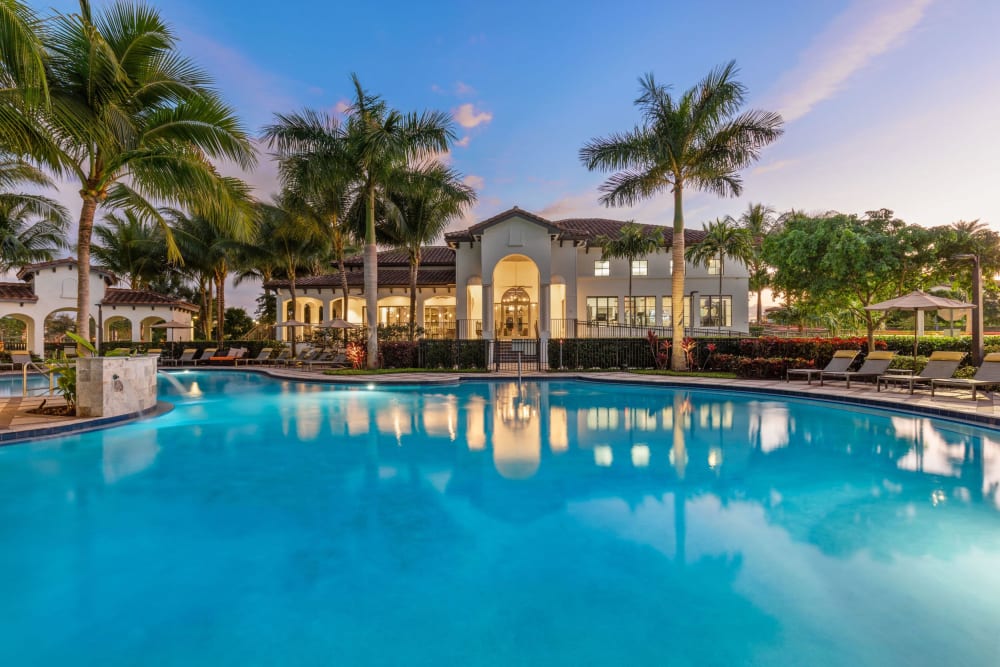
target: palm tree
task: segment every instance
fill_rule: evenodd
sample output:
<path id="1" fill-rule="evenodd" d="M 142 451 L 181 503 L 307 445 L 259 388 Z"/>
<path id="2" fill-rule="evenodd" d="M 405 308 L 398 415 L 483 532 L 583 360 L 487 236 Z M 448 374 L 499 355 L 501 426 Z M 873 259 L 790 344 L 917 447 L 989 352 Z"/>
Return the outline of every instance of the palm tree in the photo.
<path id="1" fill-rule="evenodd" d="M 628 280 L 628 293 L 631 315 L 629 325 L 635 325 L 635 311 L 633 299 L 632 272 L 633 261 L 637 258 L 646 256 L 658 250 L 663 245 L 663 238 L 660 229 L 647 234 L 642 226 L 638 225 L 632 220 L 621 227 L 617 236 L 613 237 L 600 236 L 596 241 L 602 250 L 602 260 L 615 259 L 626 259 L 629 273 Z"/>
<path id="2" fill-rule="evenodd" d="M 176 209 L 165 210 L 165 215 L 170 221 L 172 235 L 183 259 L 183 263 L 175 262 L 174 267 L 182 275 L 194 282 L 200 301 L 199 320 L 202 340 L 210 340 L 212 336 L 214 318 L 212 309 L 216 267 L 220 261 L 224 261 L 225 247 L 221 241 L 219 231 L 203 216 L 191 215 Z"/>
<path id="3" fill-rule="evenodd" d="M 43 114 L 42 125 L 61 154 L 64 171 L 79 181 L 83 203 L 79 221 L 77 330 L 85 331 L 90 309 L 89 273 L 91 239 L 96 211 L 101 205 L 126 202 L 153 213 L 156 201 L 185 205 L 231 207 L 241 194 L 232 191 L 233 179 L 221 179 L 209 159 L 227 159 L 248 170 L 256 161 L 248 135 L 232 111 L 212 87 L 209 77 L 178 52 L 173 32 L 154 9 L 137 2 L 117 1 L 95 17 L 88 0 L 80 0 L 80 13 L 55 15 L 45 37 L 47 82 L 52 108 Z M 236 226 L 223 231 L 244 239 L 250 230 Z M 170 255 L 177 259 L 178 250 L 168 235 Z M 219 216 L 215 219 L 239 225 L 239 218 Z"/>
<path id="4" fill-rule="evenodd" d="M 99 265 L 119 275 L 128 277 L 131 289 L 149 289 L 149 284 L 162 274 L 167 263 L 167 248 L 162 228 L 150 221 L 144 220 L 136 211 L 126 210 L 121 213 L 111 213 L 106 215 L 103 223 L 95 226 L 94 233 L 96 238 L 92 249 L 93 255 Z"/>
<path id="5" fill-rule="evenodd" d="M 732 218 L 728 217 L 704 224 L 705 235 L 702 241 L 688 248 L 684 258 L 694 264 L 699 264 L 708 267 L 713 260 L 719 260 L 719 308 L 721 308 L 722 286 L 724 274 L 725 257 L 734 259 L 744 264 L 748 264 L 752 256 L 753 250 L 753 241 L 747 229 L 738 226 Z M 722 317 L 718 318 L 720 329 Z"/>
<path id="6" fill-rule="evenodd" d="M 58 251 L 65 248 L 69 214 L 65 207 L 51 199 L 38 195 L 10 192 L 4 190 L 21 182 L 39 185 L 50 185 L 49 179 L 35 168 L 20 160 L 8 159 L 0 161 L 0 197 L 0 271 L 8 271 L 27 263 L 53 259 Z"/>
<path id="7" fill-rule="evenodd" d="M 331 115 L 306 109 L 298 114 L 276 114 L 277 122 L 265 128 L 264 137 L 270 148 L 275 149 L 282 184 L 287 195 L 308 203 L 309 208 L 319 216 L 327 227 L 333 258 L 337 263 L 341 279 L 342 301 L 346 320 L 349 297 L 349 291 L 344 262 L 346 255 L 354 252 L 352 231 L 347 224 L 347 214 L 356 199 L 360 173 L 357 169 L 357 161 L 351 153 L 345 126 Z"/>
<path id="8" fill-rule="evenodd" d="M 456 172 L 437 162 L 433 162 L 408 172 L 395 182 L 386 207 L 387 211 L 385 229 L 393 245 L 407 253 L 410 266 L 409 278 L 410 288 L 409 337 L 411 341 L 415 339 L 415 320 L 417 280 L 423 246 L 431 244 L 441 236 L 451 221 L 461 216 L 466 208 L 475 202 L 476 195 L 473 189 L 463 183 Z"/>
<path id="9" fill-rule="evenodd" d="M 740 171 L 757 160 L 762 149 L 782 134 L 782 119 L 778 113 L 754 110 L 740 112 L 747 93 L 746 88 L 734 78 L 737 73 L 735 63 L 731 62 L 712 72 L 697 85 L 675 98 L 649 74 L 640 79 L 641 95 L 635 102 L 642 114 L 642 124 L 629 131 L 590 141 L 580 150 L 581 161 L 591 170 L 616 171 L 603 184 L 601 201 L 607 206 L 630 206 L 667 190 L 672 192 L 674 200 L 672 247 L 672 310 L 675 315 L 682 313 L 685 287 L 683 194 L 686 188 L 711 192 L 723 196 L 738 196 L 742 190 Z M 682 347 L 685 324 L 682 317 L 673 317 L 672 368 L 680 370 L 687 368 L 687 359 Z"/>
<path id="10" fill-rule="evenodd" d="M 351 75 L 356 94 L 350 107 L 346 131 L 348 144 L 360 181 L 360 193 L 365 203 L 365 221 L 364 282 L 369 326 L 367 351 L 368 367 L 374 370 L 378 365 L 377 306 L 378 299 L 376 227 L 376 198 L 378 192 L 388 187 L 396 175 L 410 164 L 435 151 L 444 152 L 455 138 L 450 117 L 443 112 L 431 111 L 404 114 L 390 107 L 378 96 L 365 91 L 356 75 Z"/>
<path id="11" fill-rule="evenodd" d="M 742 228 L 746 229 L 751 239 L 751 255 L 747 262 L 750 275 L 750 289 L 757 293 L 756 321 L 759 326 L 763 320 L 762 295 L 763 290 L 769 283 L 768 265 L 764 260 L 762 249 L 764 239 L 772 230 L 776 222 L 774 210 L 766 205 L 750 203 L 747 209 L 740 217 L 740 224 Z"/>

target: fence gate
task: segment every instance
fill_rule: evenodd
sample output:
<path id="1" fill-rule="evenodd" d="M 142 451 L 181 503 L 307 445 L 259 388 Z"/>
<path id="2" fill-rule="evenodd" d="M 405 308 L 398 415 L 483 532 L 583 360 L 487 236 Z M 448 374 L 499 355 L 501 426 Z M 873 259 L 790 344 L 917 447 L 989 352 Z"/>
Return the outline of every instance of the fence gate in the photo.
<path id="1" fill-rule="evenodd" d="M 541 370 L 540 353 L 540 341 L 536 339 L 512 339 L 510 340 L 492 340 L 492 369 L 500 371 L 517 371 L 519 358 L 522 372 Z"/>

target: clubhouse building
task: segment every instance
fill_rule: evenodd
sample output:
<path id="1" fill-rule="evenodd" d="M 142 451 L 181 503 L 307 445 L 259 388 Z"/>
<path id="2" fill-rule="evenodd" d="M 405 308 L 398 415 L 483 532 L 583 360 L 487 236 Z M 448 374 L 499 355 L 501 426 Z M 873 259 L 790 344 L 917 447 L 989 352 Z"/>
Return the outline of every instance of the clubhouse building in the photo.
<path id="1" fill-rule="evenodd" d="M 595 218 L 547 219 L 515 207 L 467 228 L 444 235 L 446 245 L 425 247 L 417 276 L 416 323 L 429 338 L 535 339 L 543 343 L 552 338 L 645 336 L 648 329 L 660 330 L 671 327 L 671 229 L 645 225 L 649 230 L 662 229 L 667 247 L 629 263 L 623 259 L 603 260 L 598 237 L 615 237 L 626 222 Z M 682 319 L 690 333 L 739 333 L 748 331 L 748 269 L 734 261 L 726 262 L 721 277 L 719 261 L 706 266 L 688 264 Z M 340 272 L 297 279 L 294 312 L 288 280 L 273 280 L 264 285 L 277 294 L 279 323 L 295 319 L 312 327 L 329 318 L 341 317 L 354 324 L 367 325 L 362 257 L 356 256 L 344 262 L 349 295 L 345 306 Z M 378 254 L 378 325 L 407 324 L 409 316 L 409 264 L 405 253 L 391 249 Z M 685 243 L 689 246 L 703 240 L 703 231 L 685 230 Z M 289 328 L 279 327 L 279 336 L 290 336 Z"/>

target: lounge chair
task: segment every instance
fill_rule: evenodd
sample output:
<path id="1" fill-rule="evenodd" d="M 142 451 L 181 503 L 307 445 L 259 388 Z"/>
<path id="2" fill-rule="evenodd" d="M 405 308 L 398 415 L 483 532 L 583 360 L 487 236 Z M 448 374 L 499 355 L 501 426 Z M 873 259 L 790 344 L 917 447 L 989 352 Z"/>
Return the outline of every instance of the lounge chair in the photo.
<path id="1" fill-rule="evenodd" d="M 982 364 L 972 378 L 940 378 L 931 380 L 931 395 L 934 396 L 936 387 L 947 387 L 971 389 L 972 393 L 972 400 L 976 399 L 978 389 L 985 386 L 1000 385 L 1000 353 L 990 353 L 985 356 Z"/>
<path id="2" fill-rule="evenodd" d="M 192 363 L 194 356 L 197 352 L 197 348 L 184 348 L 180 357 L 176 358 L 166 357 L 161 356 L 160 363 L 166 365 L 178 365 Z"/>
<path id="3" fill-rule="evenodd" d="M 291 358 L 291 351 L 289 347 L 284 347 L 279 353 L 277 357 L 270 359 L 265 360 L 261 362 L 272 365 L 280 365 L 284 363 Z"/>
<path id="4" fill-rule="evenodd" d="M 288 358 L 278 363 L 285 366 L 298 365 L 314 358 L 320 354 L 321 350 L 312 348 L 308 346 L 303 346 L 298 352 L 295 357 Z"/>
<path id="5" fill-rule="evenodd" d="M 191 363 L 196 366 L 200 363 L 208 363 L 215 354 L 217 352 L 217 348 L 205 348 L 202 352 L 201 356 L 197 358 L 192 359 Z"/>
<path id="6" fill-rule="evenodd" d="M 313 359 L 302 362 L 302 365 L 306 366 L 309 371 L 316 367 L 332 368 L 337 367 L 346 367 L 347 363 L 346 356 L 342 351 L 330 350 L 322 353 Z"/>
<path id="7" fill-rule="evenodd" d="M 33 361 L 30 352 L 24 351 L 10 351 L 12 369 L 16 370 L 21 369 L 32 364 Z"/>
<path id="8" fill-rule="evenodd" d="M 260 350 L 259 354 L 255 357 L 248 357 L 244 359 L 246 364 L 257 363 L 261 364 L 268 363 L 273 352 L 273 348 L 269 347 L 265 347 Z"/>
<path id="9" fill-rule="evenodd" d="M 869 353 L 861 367 L 856 371 L 842 371 L 828 372 L 824 370 L 819 374 L 820 380 L 820 386 L 824 386 L 824 381 L 828 379 L 837 380 L 841 379 L 846 380 L 846 388 L 850 388 L 851 380 L 857 378 L 868 378 L 873 380 L 886 373 L 896 352 L 882 351 L 874 351 Z"/>
<path id="10" fill-rule="evenodd" d="M 879 376 L 876 381 L 877 392 L 884 384 L 887 388 L 890 384 L 906 385 L 911 395 L 917 386 L 929 387 L 933 379 L 950 379 L 966 356 L 966 352 L 935 351 L 931 355 L 925 368 L 917 375 L 906 375 L 892 374 Z"/>
<path id="11" fill-rule="evenodd" d="M 824 372 L 840 372 L 847 371 L 850 366 L 859 353 L 859 350 L 837 350 L 827 366 L 822 369 L 811 368 L 807 369 L 791 369 L 786 371 L 786 382 L 790 382 L 793 375 L 804 375 L 810 385 L 813 378 Z"/>
<path id="12" fill-rule="evenodd" d="M 238 361 L 243 358 L 247 349 L 240 347 L 235 348 L 231 348 L 219 355 L 214 355 L 208 359 L 209 363 L 216 364 L 233 364 L 234 366 L 238 365 Z"/>

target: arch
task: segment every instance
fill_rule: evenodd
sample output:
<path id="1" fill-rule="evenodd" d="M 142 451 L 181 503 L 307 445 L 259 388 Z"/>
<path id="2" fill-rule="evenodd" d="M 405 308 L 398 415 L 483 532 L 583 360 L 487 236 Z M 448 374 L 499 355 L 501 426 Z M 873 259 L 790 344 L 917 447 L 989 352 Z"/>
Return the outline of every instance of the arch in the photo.
<path id="1" fill-rule="evenodd" d="M 171 330 L 159 329 L 150 328 L 154 325 L 166 322 L 165 318 L 158 315 L 150 315 L 139 321 L 139 328 L 140 340 L 147 342 L 160 343 L 170 340 L 185 340 L 176 334 L 172 337 L 168 335 Z"/>
<path id="2" fill-rule="evenodd" d="M 342 296 L 330 300 L 328 304 L 331 318 L 341 318 L 353 324 L 360 324 L 363 322 L 362 311 L 363 313 L 364 300 L 360 298 L 352 296 L 348 298 L 348 305 L 346 315 L 342 306 L 343 300 Z"/>
<path id="3" fill-rule="evenodd" d="M 132 342 L 132 321 L 125 316 L 116 314 L 106 318 L 103 322 L 103 342 Z"/>
<path id="4" fill-rule="evenodd" d="M 536 261 L 525 255 L 519 254 L 509 254 L 499 261 L 494 268 L 492 284 L 493 304 L 483 304 L 487 308 L 492 306 L 494 314 L 494 324 L 497 338 L 534 338 L 538 336 L 539 322 L 540 274 Z"/>
<path id="5" fill-rule="evenodd" d="M 424 335 L 429 338 L 438 338 L 447 339 L 454 338 L 457 332 L 456 307 L 456 298 L 452 295 L 440 295 L 424 299 L 422 311 Z"/>
<path id="6" fill-rule="evenodd" d="M 32 345 L 35 334 L 35 319 L 21 313 L 11 313 L 0 317 L 0 338 L 5 350 L 28 350 Z"/>
<path id="7" fill-rule="evenodd" d="M 63 344 L 66 340 L 65 331 L 71 331 L 75 332 L 76 308 L 65 307 L 52 310 L 43 320 L 43 334 L 45 343 Z M 92 315 L 89 320 L 90 326 L 86 336 L 88 340 L 95 341 L 97 328 L 95 319 Z"/>
<path id="8" fill-rule="evenodd" d="M 394 295 L 380 298 L 378 301 L 378 317 L 377 322 L 379 326 L 409 326 L 410 304 L 409 295 Z"/>

